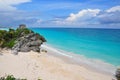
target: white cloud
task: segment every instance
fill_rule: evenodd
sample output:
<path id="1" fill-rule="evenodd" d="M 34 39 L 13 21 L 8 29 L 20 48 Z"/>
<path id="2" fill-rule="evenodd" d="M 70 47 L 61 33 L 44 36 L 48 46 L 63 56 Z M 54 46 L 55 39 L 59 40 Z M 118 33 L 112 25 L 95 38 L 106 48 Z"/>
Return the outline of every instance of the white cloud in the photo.
<path id="1" fill-rule="evenodd" d="M 64 19 L 58 19 L 51 22 L 58 25 L 63 25 L 67 26 L 71 25 L 69 26 L 79 26 L 84 25 L 91 24 L 92 21 L 92 24 L 99 24 L 92 18 L 96 18 L 100 11 L 99 9 L 86 9 L 82 10 L 75 14 L 73 13 L 70 14 L 70 16 Z"/>
<path id="2" fill-rule="evenodd" d="M 25 11 L 19 10 L 18 10 L 16 6 L 23 3 L 31 2 L 31 0 L 0 0 L 0 17 L 1 21 L 0 19 L 0 25 L 4 26 L 8 26 L 12 24 L 13 25 L 18 25 L 22 23 L 33 23 L 38 19 L 34 18 L 30 18 L 36 14 L 32 13 L 29 13 Z"/>
<path id="3" fill-rule="evenodd" d="M 96 26 L 94 27 L 99 26 L 100 26 L 100 27 L 105 25 L 110 26 L 110 25 L 114 26 L 115 24 L 115 27 L 120 26 L 120 6 L 115 6 L 111 8 L 106 10 L 94 9 L 84 9 L 77 12 L 79 13 L 72 13 L 66 17 L 59 17 L 48 20 L 43 20 L 38 18 L 39 14 L 40 13 L 32 12 L 34 13 L 30 12 L 22 11 L 16 9 L 15 5 L 21 4 L 26 2 L 30 2 L 30 0 L 7 0 L 9 1 L 5 0 L 0 0 L 0 16 L 1 22 L 0 20 L 0 25 L 7 25 L 7 26 L 12 24 L 13 25 L 17 25 L 23 23 L 27 24 L 28 26 L 28 24 L 36 26 L 41 26 L 39 25 L 46 26 L 59 26 L 57 27 L 64 26 L 69 26 L 67 27 L 73 26 L 71 27 L 76 26 L 74 27 L 93 26 L 91 27 Z"/>
<path id="4" fill-rule="evenodd" d="M 84 9 L 86 10 L 82 10 L 80 11 L 76 14 L 71 13 L 69 17 L 65 19 L 67 20 L 65 21 L 72 21 L 73 22 L 79 20 L 79 21 L 84 20 L 91 19 L 89 18 L 94 17 L 101 11 L 98 9 Z"/>
<path id="5" fill-rule="evenodd" d="M 16 10 L 18 11 L 7 11 L 3 12 L 5 11 L 2 12 L 1 10 L 0 15 L 0 26 L 12 26 L 10 25 L 15 26 L 21 24 L 25 24 L 30 25 L 36 23 L 38 20 L 37 16 L 39 16 L 35 13 L 37 12 L 28 12 L 22 11 Z M 36 16 L 35 17 L 35 15 L 36 15 Z"/>
<path id="6" fill-rule="evenodd" d="M 120 24 L 120 6 L 115 6 L 111 8 L 104 11 L 102 14 L 98 15 L 99 22 L 102 24 Z"/>
<path id="7" fill-rule="evenodd" d="M 22 3 L 31 2 L 31 0 L 0 0 L 0 11 L 11 11 L 16 10 L 16 9 L 15 5 L 18 5 Z"/>
<path id="8" fill-rule="evenodd" d="M 107 12 L 113 12 L 120 11 L 120 6 L 115 6 L 109 9 L 105 11 Z"/>
<path id="9" fill-rule="evenodd" d="M 106 25 L 108 26 L 113 25 L 111 26 L 115 25 L 119 25 L 120 23 L 120 8 L 119 8 L 120 6 L 115 6 L 111 8 L 104 11 L 105 10 L 95 9 L 86 9 L 82 10 L 75 14 L 76 13 L 71 13 L 67 18 L 63 19 L 58 19 L 51 22 L 52 23 L 57 25 L 61 25 L 62 27 L 62 25 L 67 26 L 86 26 L 90 25 L 88 26 L 93 25 L 91 26 L 96 25 L 100 25 L 98 26 L 102 25 L 100 26 Z"/>

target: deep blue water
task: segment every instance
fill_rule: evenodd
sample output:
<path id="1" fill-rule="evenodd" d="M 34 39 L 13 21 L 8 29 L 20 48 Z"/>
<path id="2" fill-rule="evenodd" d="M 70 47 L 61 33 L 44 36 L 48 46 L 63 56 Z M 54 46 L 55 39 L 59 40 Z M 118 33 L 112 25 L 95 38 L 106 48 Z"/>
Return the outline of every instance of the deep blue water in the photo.
<path id="1" fill-rule="evenodd" d="M 44 36 L 47 40 L 47 43 L 50 44 L 55 47 L 59 49 L 60 49 L 77 54 L 83 55 L 84 56 L 88 58 L 100 59 L 101 60 L 108 63 L 112 64 L 116 66 L 119 66 L 120 64 L 120 29 L 94 29 L 78 28 L 33 28 L 31 29 L 38 33 L 39 33 Z"/>

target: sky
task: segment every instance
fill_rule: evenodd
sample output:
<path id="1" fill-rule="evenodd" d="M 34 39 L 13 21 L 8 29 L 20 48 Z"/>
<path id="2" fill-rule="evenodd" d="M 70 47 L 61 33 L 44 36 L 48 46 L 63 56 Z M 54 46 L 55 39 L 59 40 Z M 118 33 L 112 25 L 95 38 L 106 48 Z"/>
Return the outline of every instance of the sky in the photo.
<path id="1" fill-rule="evenodd" d="M 120 28 L 120 0 L 0 0 L 0 27 L 15 27 L 19 25 L 20 24 L 25 24 L 30 27 L 70 27 L 77 28 L 75 27 L 84 28 Z"/>

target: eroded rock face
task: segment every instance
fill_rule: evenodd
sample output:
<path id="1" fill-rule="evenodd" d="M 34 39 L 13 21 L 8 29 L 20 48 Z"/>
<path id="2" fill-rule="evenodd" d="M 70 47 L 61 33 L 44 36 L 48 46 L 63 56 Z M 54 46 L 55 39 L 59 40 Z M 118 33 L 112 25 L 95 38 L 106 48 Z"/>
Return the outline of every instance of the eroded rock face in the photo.
<path id="1" fill-rule="evenodd" d="M 18 39 L 17 42 L 12 49 L 12 53 L 16 55 L 19 53 L 17 52 L 27 52 L 31 51 L 31 50 L 36 52 L 40 52 L 40 47 L 42 43 L 46 41 L 43 37 L 39 35 L 34 33 L 31 33 Z"/>
<path id="2" fill-rule="evenodd" d="M 115 75 L 117 79 L 118 80 L 120 80 L 120 68 L 118 68 L 116 72 L 116 75 Z"/>

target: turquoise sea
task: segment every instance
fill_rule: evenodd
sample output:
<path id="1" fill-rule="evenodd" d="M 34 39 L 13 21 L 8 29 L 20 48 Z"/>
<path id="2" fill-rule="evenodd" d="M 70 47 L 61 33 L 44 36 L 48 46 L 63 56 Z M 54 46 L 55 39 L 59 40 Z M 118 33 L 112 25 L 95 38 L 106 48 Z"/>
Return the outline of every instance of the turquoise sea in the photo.
<path id="1" fill-rule="evenodd" d="M 47 44 L 49 44 L 58 49 L 59 49 L 72 53 L 81 55 L 86 57 L 87 58 L 93 59 L 97 59 L 107 63 L 109 63 L 115 66 L 120 66 L 120 29 L 91 29 L 85 28 L 30 28 L 34 31 L 41 34 L 42 35 L 47 39 Z"/>

